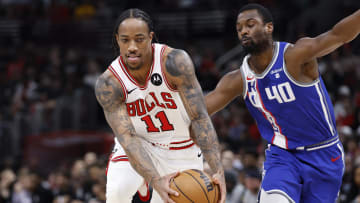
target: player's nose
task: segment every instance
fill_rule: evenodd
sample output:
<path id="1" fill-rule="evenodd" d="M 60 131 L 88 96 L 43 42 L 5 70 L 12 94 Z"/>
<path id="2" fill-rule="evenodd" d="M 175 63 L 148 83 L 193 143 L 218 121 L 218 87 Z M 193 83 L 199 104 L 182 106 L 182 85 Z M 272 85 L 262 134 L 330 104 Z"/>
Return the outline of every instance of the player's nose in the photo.
<path id="1" fill-rule="evenodd" d="M 130 41 L 128 49 L 129 54 L 130 53 L 136 53 L 138 49 L 138 47 L 136 45 L 135 41 Z"/>
<path id="2" fill-rule="evenodd" d="M 250 28 L 247 26 L 243 26 L 239 32 L 240 35 L 243 36 L 248 36 L 250 33 Z"/>
<path id="3" fill-rule="evenodd" d="M 247 37 L 249 34 L 249 29 L 245 28 L 243 28 L 240 33 L 241 37 Z"/>

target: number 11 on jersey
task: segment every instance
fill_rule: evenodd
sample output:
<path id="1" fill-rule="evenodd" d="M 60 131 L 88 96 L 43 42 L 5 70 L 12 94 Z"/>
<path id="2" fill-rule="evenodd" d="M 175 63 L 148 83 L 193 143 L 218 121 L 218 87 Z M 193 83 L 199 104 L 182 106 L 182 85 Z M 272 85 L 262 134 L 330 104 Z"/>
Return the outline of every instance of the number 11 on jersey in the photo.
<path id="1" fill-rule="evenodd" d="M 155 118 L 159 119 L 159 120 L 161 123 L 160 130 L 159 128 L 158 129 L 155 125 L 150 115 L 147 115 L 141 118 L 142 122 L 143 120 L 147 126 L 147 131 L 150 132 L 160 132 L 160 131 L 161 128 L 161 131 L 169 131 L 174 130 L 174 128 L 172 124 L 169 121 L 164 111 L 159 111 L 155 116 Z"/>

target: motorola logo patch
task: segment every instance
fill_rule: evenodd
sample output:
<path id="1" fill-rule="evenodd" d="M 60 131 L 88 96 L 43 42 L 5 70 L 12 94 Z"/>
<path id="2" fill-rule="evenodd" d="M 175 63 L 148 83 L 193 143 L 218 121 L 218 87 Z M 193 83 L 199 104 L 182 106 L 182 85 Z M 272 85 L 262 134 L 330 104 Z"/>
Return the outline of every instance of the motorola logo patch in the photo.
<path id="1" fill-rule="evenodd" d="M 159 75 L 161 74 L 155 73 L 151 76 L 151 83 L 157 86 L 160 86 L 162 83 L 162 77 Z"/>

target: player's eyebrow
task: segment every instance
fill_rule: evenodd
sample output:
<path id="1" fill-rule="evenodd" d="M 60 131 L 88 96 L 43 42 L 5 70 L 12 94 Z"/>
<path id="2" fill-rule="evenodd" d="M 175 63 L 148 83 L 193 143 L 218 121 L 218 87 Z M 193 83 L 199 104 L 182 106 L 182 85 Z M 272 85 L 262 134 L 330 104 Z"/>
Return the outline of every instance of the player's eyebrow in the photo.
<path id="1" fill-rule="evenodd" d="M 146 36 L 142 33 L 139 33 L 134 36 L 138 37 L 142 37 Z M 121 37 L 125 37 L 123 38 L 128 37 L 129 37 L 129 35 L 122 34 L 122 35 L 119 36 Z"/>
<path id="2" fill-rule="evenodd" d="M 248 22 L 252 20 L 257 20 L 255 18 L 251 17 L 247 19 L 246 18 L 245 22 Z M 236 24 L 239 25 L 240 23 L 238 20 Z"/>

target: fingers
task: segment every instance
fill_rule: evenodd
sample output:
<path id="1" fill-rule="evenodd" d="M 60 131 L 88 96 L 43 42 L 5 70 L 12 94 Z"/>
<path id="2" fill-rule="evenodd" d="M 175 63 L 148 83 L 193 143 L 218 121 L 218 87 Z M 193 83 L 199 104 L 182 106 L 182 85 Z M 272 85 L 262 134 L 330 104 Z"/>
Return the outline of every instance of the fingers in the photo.
<path id="1" fill-rule="evenodd" d="M 171 199 L 168 195 L 167 193 L 162 193 L 164 194 L 160 195 L 162 199 L 164 202 L 165 203 L 177 203 Z"/>
<path id="2" fill-rule="evenodd" d="M 162 191 L 164 192 L 159 193 L 159 194 L 163 200 L 164 202 L 165 203 L 177 203 L 171 199 L 169 195 L 170 194 L 172 194 L 171 191 L 167 190 Z"/>
<path id="3" fill-rule="evenodd" d="M 170 203 L 175 203 L 177 202 L 173 201 L 169 196 L 167 202 Z"/>
<path id="4" fill-rule="evenodd" d="M 216 184 L 220 185 L 220 180 L 218 179 L 219 178 L 214 175 L 212 178 L 213 182 Z"/>
<path id="5" fill-rule="evenodd" d="M 179 172 L 175 172 L 162 177 L 160 183 L 160 187 L 156 189 L 160 195 L 165 203 L 176 203 L 168 195 L 179 196 L 179 193 L 176 191 L 170 188 L 170 181 L 174 178 L 179 175 Z"/>
<path id="6" fill-rule="evenodd" d="M 179 193 L 178 192 L 174 190 L 169 187 L 168 188 L 167 193 L 172 195 L 175 196 L 179 196 Z"/>
<path id="7" fill-rule="evenodd" d="M 171 179 L 176 177 L 181 173 L 178 171 L 173 173 L 172 173 L 167 176 Z"/>
<path id="8" fill-rule="evenodd" d="M 176 196 L 180 195 L 177 193 L 179 192 L 177 192 L 174 190 L 170 188 L 170 181 L 174 178 L 179 175 L 180 172 L 178 171 L 173 173 L 172 173 L 168 175 L 167 176 L 168 179 L 167 180 L 168 184 L 166 189 L 168 190 L 167 193 Z"/>
<path id="9" fill-rule="evenodd" d="M 220 193 L 221 197 L 219 201 L 219 203 L 225 203 L 226 197 L 226 190 L 224 189 L 224 185 L 222 188 L 220 185 L 220 190 L 221 192 Z"/>
<path id="10" fill-rule="evenodd" d="M 165 187 L 165 192 L 163 194 L 164 199 L 166 203 L 177 203 L 171 199 L 170 196 L 170 195 L 177 196 L 179 195 L 178 192 L 177 192 L 173 190 L 169 187 L 167 187 L 166 189 Z"/>
<path id="11" fill-rule="evenodd" d="M 225 203 L 226 195 L 226 187 L 224 181 L 225 180 L 221 178 L 220 174 L 217 173 L 213 175 L 212 179 L 215 184 L 219 185 L 220 191 L 220 198 L 219 203 Z"/>

